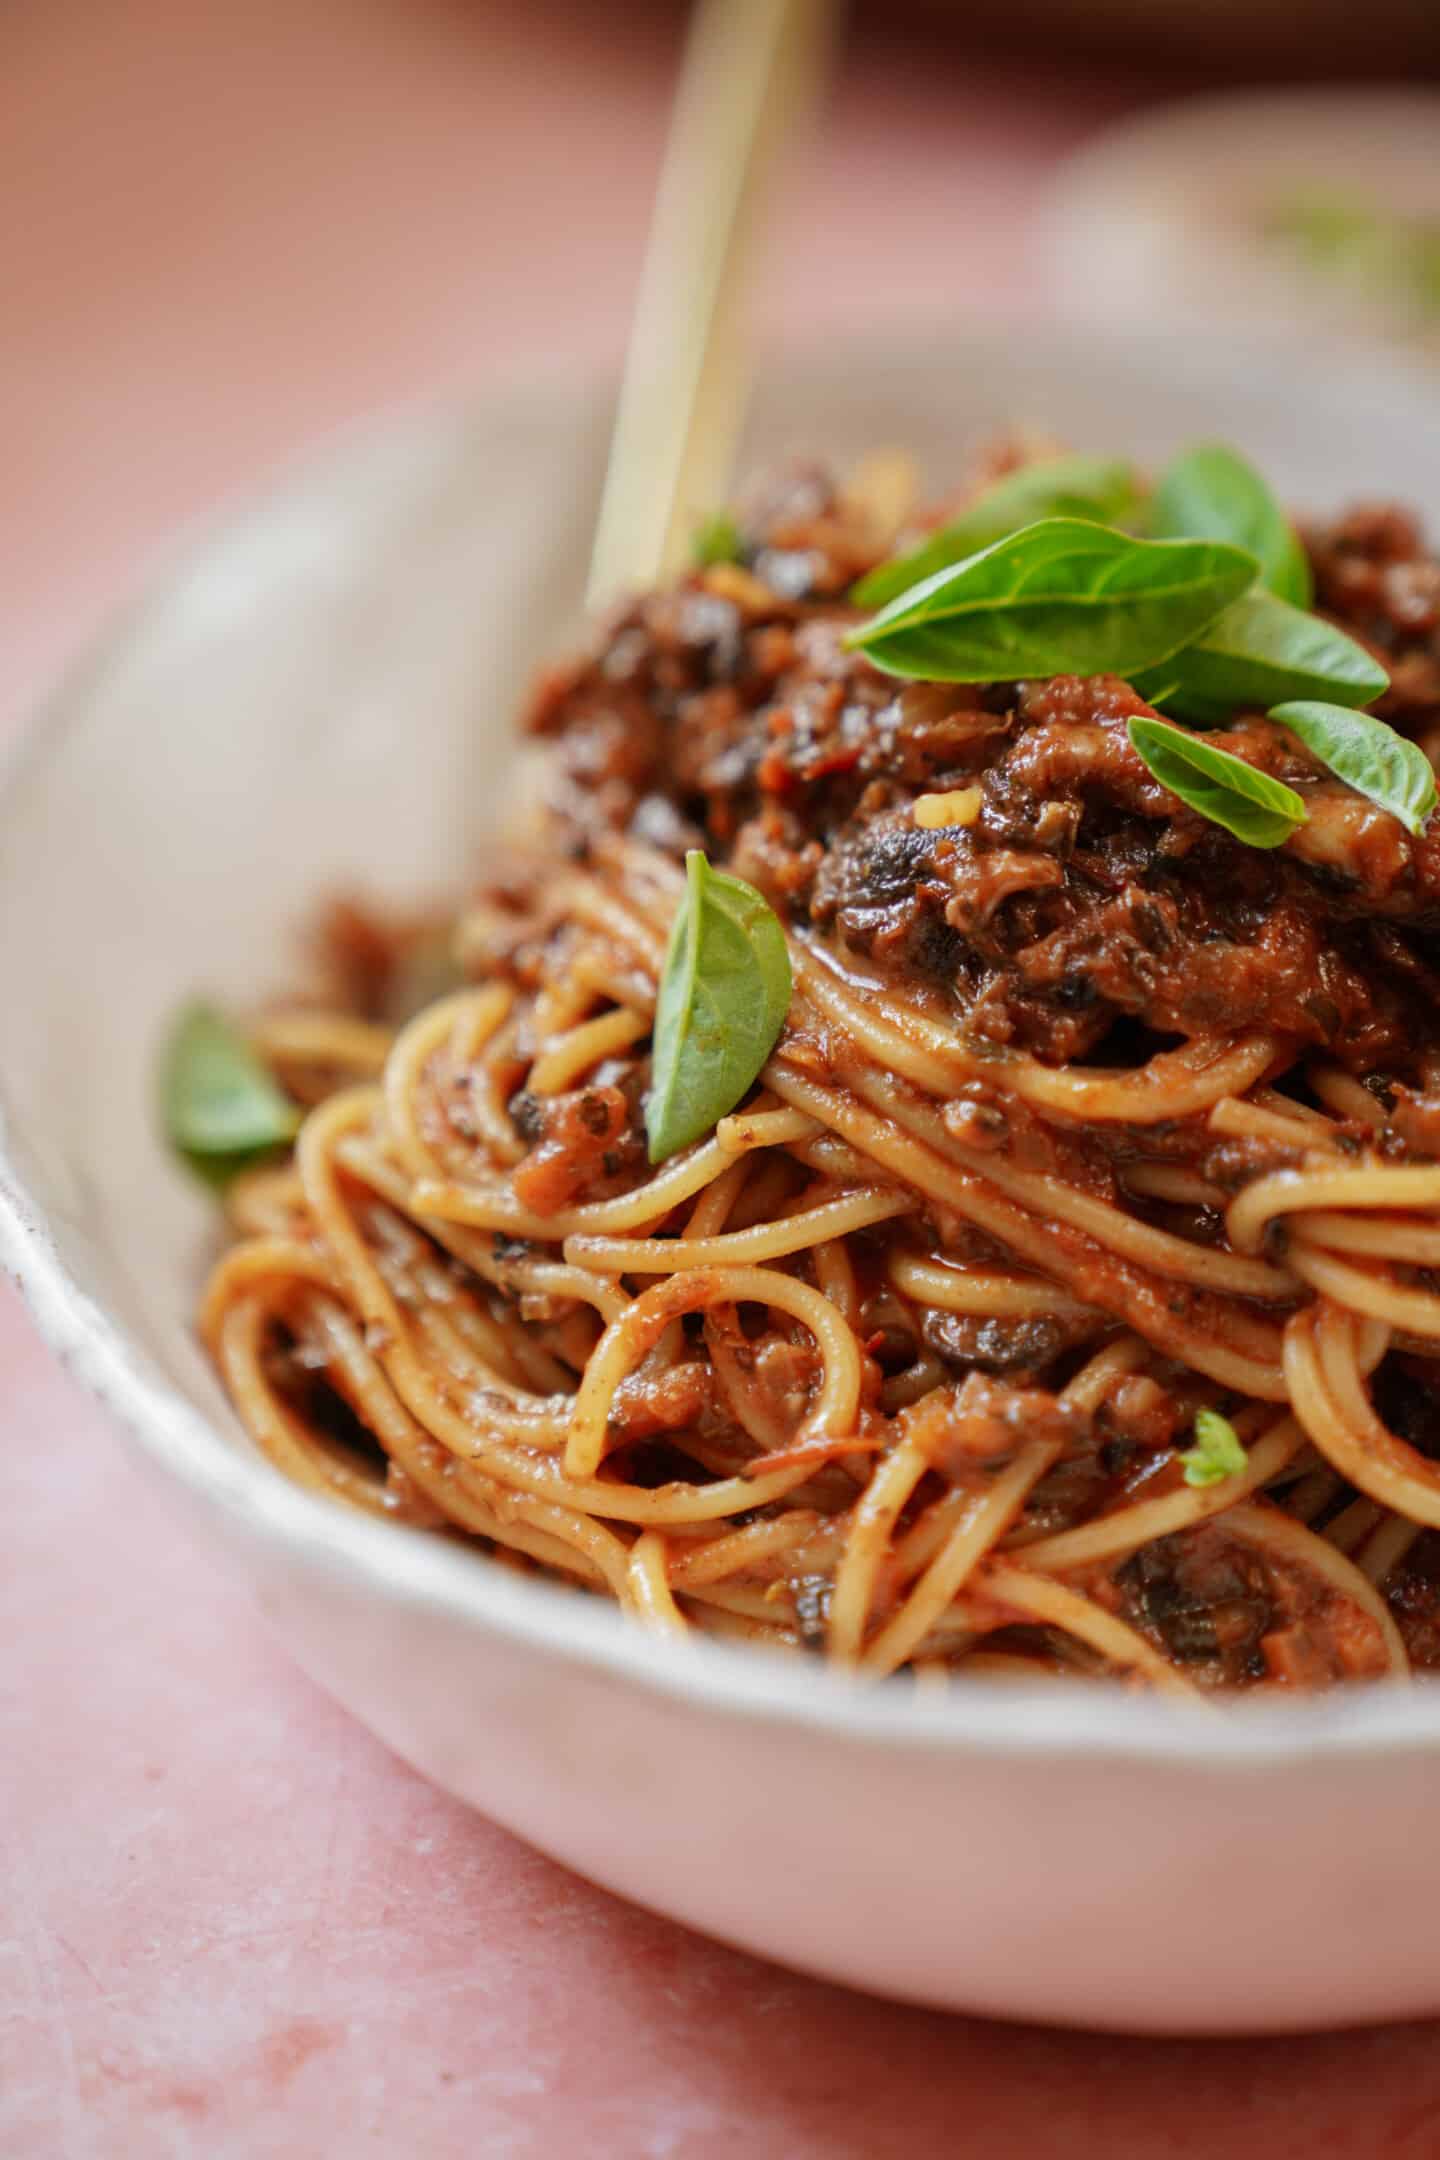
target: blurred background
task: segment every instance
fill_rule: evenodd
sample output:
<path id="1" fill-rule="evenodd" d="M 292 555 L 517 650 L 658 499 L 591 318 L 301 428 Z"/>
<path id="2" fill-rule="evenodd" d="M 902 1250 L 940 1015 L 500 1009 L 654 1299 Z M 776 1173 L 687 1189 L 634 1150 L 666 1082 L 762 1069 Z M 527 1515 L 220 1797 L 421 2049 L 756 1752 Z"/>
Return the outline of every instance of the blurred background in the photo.
<path id="1" fill-rule="evenodd" d="M 0 710 L 26 704 L 179 522 L 254 483 L 271 461 L 364 411 L 523 372 L 614 368 L 623 346 L 685 17 L 678 0 L 529 0 L 524 9 L 453 0 L 10 0 L 0 27 Z M 920 0 L 859 0 L 816 137 L 792 158 L 771 230 L 756 314 L 772 344 L 919 316 L 1040 324 L 1056 310 L 1315 323 L 1320 335 L 1382 334 L 1424 348 L 1440 302 L 1440 9 L 1430 0 Z"/>

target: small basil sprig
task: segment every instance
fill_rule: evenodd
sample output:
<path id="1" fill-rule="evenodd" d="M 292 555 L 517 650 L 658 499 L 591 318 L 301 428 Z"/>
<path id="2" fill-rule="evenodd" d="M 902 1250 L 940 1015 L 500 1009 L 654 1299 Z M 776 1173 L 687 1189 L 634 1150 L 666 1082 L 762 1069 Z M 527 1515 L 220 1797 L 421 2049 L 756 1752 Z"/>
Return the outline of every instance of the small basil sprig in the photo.
<path id="1" fill-rule="evenodd" d="M 1418 835 L 1437 803 L 1436 775 L 1423 751 L 1375 716 L 1325 702 L 1295 700 L 1273 707 L 1268 717 L 1289 729 L 1340 779 L 1399 820 L 1413 834 Z"/>
<path id="2" fill-rule="evenodd" d="M 691 551 L 694 564 L 701 568 L 739 561 L 743 550 L 743 537 L 735 520 L 728 512 L 722 510 L 707 517 L 697 527 L 692 538 Z"/>
<path id="3" fill-rule="evenodd" d="M 1133 716 L 1127 724 L 1129 740 L 1153 776 L 1185 804 L 1249 845 L 1268 849 L 1279 845 L 1307 820 L 1303 799 L 1286 785 L 1205 739 L 1148 716 Z"/>
<path id="4" fill-rule="evenodd" d="M 1243 1472 L 1247 1466 L 1246 1451 L 1233 1425 L 1220 1413 L 1210 1408 L 1202 1408 L 1197 1413 L 1194 1423 L 1194 1445 L 1179 1455 L 1187 1485 L 1201 1488 L 1214 1485 Z"/>
<path id="5" fill-rule="evenodd" d="M 894 675 L 934 681 L 988 682 L 1069 673 L 1126 675 L 1166 659 L 1194 640 L 1255 578 L 1255 558 L 1223 542 L 1139 540 L 1110 528 L 1074 519 L 1048 519 L 1026 527 L 909 589 L 846 637 L 846 645 L 863 650 L 875 665 Z"/>
<path id="6" fill-rule="evenodd" d="M 745 881 L 713 869 L 699 850 L 686 854 L 686 890 L 673 925 L 659 989 L 653 1037 L 652 1086 L 644 1108 L 650 1161 L 657 1164 L 710 1130 L 744 1098 L 771 1053 L 789 1010 L 791 971 L 783 928 L 763 897 Z"/>
<path id="7" fill-rule="evenodd" d="M 162 1106 L 166 1133 L 174 1149 L 211 1182 L 221 1181 L 292 1140 L 301 1122 L 301 1113 L 283 1092 L 242 1034 L 208 1004 L 195 1000 L 182 1009 L 173 1026 L 162 1059 Z"/>
<path id="8" fill-rule="evenodd" d="M 1199 724 L 1225 722 L 1240 708 L 1267 710 L 1280 702 L 1313 698 L 1351 707 L 1361 707 L 1384 693 L 1390 678 L 1364 648 L 1330 624 L 1257 587 L 1232 603 L 1163 672 L 1175 686 L 1164 699 L 1167 709 Z M 1134 685 L 1152 703 L 1151 684 L 1143 675 Z"/>
<path id="9" fill-rule="evenodd" d="M 1307 558 L 1294 529 L 1260 474 L 1234 450 L 1221 444 L 1198 445 L 1176 458 L 1162 473 L 1151 503 L 1148 529 L 1156 538 L 1205 538 L 1225 540 L 1246 549 L 1258 560 L 1261 583 L 1282 600 L 1307 609 L 1312 600 L 1312 580 Z"/>
<path id="10" fill-rule="evenodd" d="M 881 564 L 852 588 L 851 603 L 862 608 L 879 608 L 912 586 L 1015 531 L 1042 519 L 1063 517 L 1107 524 L 1120 523 L 1139 502 L 1133 467 L 1127 461 L 1082 454 L 1067 454 L 1029 464 L 999 479 L 960 514 L 904 556 Z"/>

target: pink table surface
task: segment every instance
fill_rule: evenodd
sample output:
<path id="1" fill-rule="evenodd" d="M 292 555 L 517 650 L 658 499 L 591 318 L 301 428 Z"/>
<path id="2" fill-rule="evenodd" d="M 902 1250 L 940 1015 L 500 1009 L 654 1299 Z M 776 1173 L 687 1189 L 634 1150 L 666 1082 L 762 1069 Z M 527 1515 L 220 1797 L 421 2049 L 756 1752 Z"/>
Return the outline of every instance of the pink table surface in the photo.
<path id="1" fill-rule="evenodd" d="M 257 2155 L 752 2155 L 1210 2155 L 1432 2155 L 1440 2150 L 1440 2057 L 1428 2028 L 1260 2044 L 1149 2044 L 1026 2031 L 890 2007 L 770 1969 L 616 1902 L 420 1783 L 293 1670 L 234 1583 L 187 1541 L 98 1414 L 59 1373 L 9 1294 L 0 1301 L 0 1448 L 0 2152 L 9 2160 L 232 2160 Z M 10 11 L 0 30 L 0 704 L 18 713 L 182 518 L 235 492 L 284 452 L 358 412 L 567 357 L 613 358 L 623 333 L 673 40 L 666 18 L 618 8 L 601 17 L 356 0 L 125 0 Z M 763 305 L 773 331 L 867 325 L 969 296 L 978 314 L 1042 315 L 1025 232 L 1054 160 L 1138 90 L 970 65 L 948 71 L 873 32 L 853 51 L 823 149 L 794 180 Z"/>

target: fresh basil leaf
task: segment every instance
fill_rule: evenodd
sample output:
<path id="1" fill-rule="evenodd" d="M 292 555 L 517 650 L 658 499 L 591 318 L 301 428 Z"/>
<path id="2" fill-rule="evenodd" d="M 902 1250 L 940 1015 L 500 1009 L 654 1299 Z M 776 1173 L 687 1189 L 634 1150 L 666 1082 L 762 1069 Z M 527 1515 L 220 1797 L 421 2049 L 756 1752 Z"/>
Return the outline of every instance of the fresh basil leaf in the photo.
<path id="1" fill-rule="evenodd" d="M 861 608 L 879 608 L 915 584 L 1017 530 L 1042 519 L 1060 517 L 1117 525 L 1136 508 L 1139 498 L 1133 466 L 1123 460 L 1076 454 L 1039 460 L 1002 477 L 954 519 L 905 556 L 880 564 L 851 590 L 851 603 Z"/>
<path id="2" fill-rule="evenodd" d="M 1435 773 L 1423 750 L 1373 715 L 1318 701 L 1294 701 L 1274 707 L 1268 716 L 1298 736 L 1318 759 L 1347 784 L 1398 819 L 1413 834 L 1418 835 L 1437 803 Z"/>
<path id="3" fill-rule="evenodd" d="M 301 1121 L 301 1111 L 288 1099 L 241 1033 L 209 1005 L 195 1000 L 178 1014 L 163 1055 L 161 1089 L 165 1130 L 173 1148 L 213 1182 L 230 1175 L 293 1139 Z"/>
<path id="4" fill-rule="evenodd" d="M 875 665 L 898 676 L 935 681 L 988 682 L 1065 674 L 1131 674 L 1188 646 L 1254 578 L 1254 558 L 1221 542 L 1139 540 L 1104 526 L 1072 519 L 1050 519 L 1033 524 L 913 587 L 847 636 L 846 645 L 864 650 Z"/>
<path id="5" fill-rule="evenodd" d="M 1185 1484 L 1195 1487 L 1208 1487 L 1243 1472 L 1247 1466 L 1246 1451 L 1231 1422 L 1214 1409 L 1202 1408 L 1197 1413 L 1194 1423 L 1195 1444 L 1178 1458 L 1183 1467 Z"/>
<path id="6" fill-rule="evenodd" d="M 660 985 L 653 1036 L 652 1087 L 645 1106 L 650 1162 L 658 1163 L 706 1133 L 743 1100 L 773 1049 L 790 1006 L 791 971 L 783 928 L 763 897 L 745 881 L 711 868 L 703 852 L 691 851 L 686 857 L 687 886 L 672 929 Z"/>
<path id="7" fill-rule="evenodd" d="M 1149 529 L 1155 537 L 1225 539 L 1250 551 L 1260 563 L 1261 582 L 1280 599 L 1308 609 L 1314 594 L 1309 562 L 1294 529 L 1261 475 L 1238 453 L 1222 444 L 1199 445 L 1173 460 L 1159 479 L 1151 504 Z"/>
<path id="8" fill-rule="evenodd" d="M 1229 720 L 1238 708 L 1266 710 L 1283 701 L 1316 699 L 1359 708 L 1383 694 L 1390 679 L 1361 645 L 1333 626 L 1257 587 L 1238 599 L 1187 646 L 1166 676 L 1179 675 L 1179 687 L 1165 700 L 1168 709 L 1200 724 Z M 1134 686 L 1153 703 L 1143 677 Z"/>
<path id="9" fill-rule="evenodd" d="M 1279 846 L 1308 816 L 1303 799 L 1289 787 L 1214 744 L 1160 720 L 1137 715 L 1128 721 L 1129 740 L 1153 776 L 1188 806 L 1250 845 L 1265 848 Z"/>
<path id="10" fill-rule="evenodd" d="M 734 519 L 728 512 L 720 511 L 703 520 L 696 529 L 692 541 L 692 558 L 695 565 L 701 568 L 739 561 L 743 550 L 743 537 Z"/>

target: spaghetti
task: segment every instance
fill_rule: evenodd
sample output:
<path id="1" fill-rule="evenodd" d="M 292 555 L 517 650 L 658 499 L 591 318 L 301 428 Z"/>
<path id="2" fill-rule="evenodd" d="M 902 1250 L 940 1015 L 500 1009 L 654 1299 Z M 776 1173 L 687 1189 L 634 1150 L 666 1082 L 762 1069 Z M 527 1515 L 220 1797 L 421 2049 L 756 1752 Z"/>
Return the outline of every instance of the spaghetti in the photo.
<path id="1" fill-rule="evenodd" d="M 1144 701 L 1113 680 L 900 688 L 838 642 L 850 582 L 887 552 L 874 510 L 802 472 L 752 509 L 743 557 L 629 606 L 581 661 L 542 682 L 529 721 L 554 747 L 547 832 L 496 867 L 455 928 L 463 984 L 397 1025 L 380 1009 L 270 1014 L 253 1041 L 305 1118 L 292 1157 L 236 1178 L 227 1199 L 235 1239 L 209 1281 L 200 1326 L 247 1429 L 289 1476 L 370 1512 L 478 1543 L 495 1561 L 611 1598 L 648 1629 L 816 1650 L 865 1674 L 936 1680 L 1106 1673 L 1172 1693 L 1402 1676 L 1440 1656 L 1440 843 L 1411 838 L 1252 717 L 1225 740 L 1301 792 L 1312 812 L 1300 838 L 1263 856 L 1195 816 L 1144 773 L 1123 732 Z M 763 892 L 787 928 L 793 987 L 788 1019 L 754 1091 L 705 1137 L 652 1167 L 641 1133 L 657 994 L 685 848 L 700 846 Z M 1393 660 L 1392 721 L 1417 737 L 1440 724 L 1440 572 L 1373 515 L 1310 537 L 1324 603 Z M 1245 1466 L 1210 1483 L 1186 1481 L 1197 1411 L 1229 1420 Z M 1384 615 L 1397 561 L 1433 609 Z"/>

